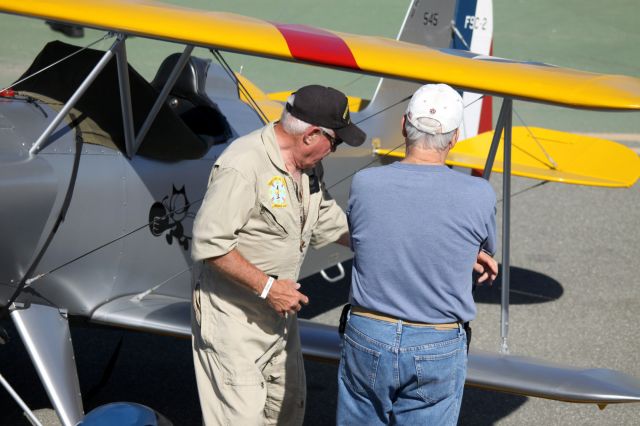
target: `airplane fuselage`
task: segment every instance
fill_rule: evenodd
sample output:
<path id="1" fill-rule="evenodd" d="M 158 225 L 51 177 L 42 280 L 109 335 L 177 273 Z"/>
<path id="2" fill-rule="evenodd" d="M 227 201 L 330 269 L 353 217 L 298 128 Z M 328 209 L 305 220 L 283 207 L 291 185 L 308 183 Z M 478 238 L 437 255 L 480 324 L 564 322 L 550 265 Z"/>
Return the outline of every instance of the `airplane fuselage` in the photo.
<path id="1" fill-rule="evenodd" d="M 87 143 L 83 144 L 70 204 L 62 221 L 31 278 L 45 274 L 29 284 L 18 300 L 56 306 L 76 315 L 90 316 L 95 309 L 115 297 L 129 294 L 134 295 L 159 285 L 158 293 L 187 299 L 189 285 L 191 232 L 192 222 L 205 191 L 212 164 L 232 139 L 224 143 L 213 145 L 202 158 L 170 162 L 156 160 L 137 155 L 131 159 L 118 149 Z M 0 304 L 6 303 L 51 232 L 66 195 L 73 171 L 77 139 L 82 137 L 81 130 L 65 123 L 52 135 L 44 148 L 35 155 L 29 154 L 29 148 L 58 112 L 38 99 L 28 101 L 17 91 L 15 96 L 0 99 L 0 118 L 2 137 L 0 148 L 0 195 L 3 199 L 0 221 L 3 225 L 0 261 Z M 245 133 L 261 124 L 256 114 L 236 97 L 224 97 L 234 92 L 222 90 L 218 94 L 219 104 L 232 112 L 228 117 L 235 135 Z M 208 84 L 219 87 L 227 82 L 215 66 Z"/>

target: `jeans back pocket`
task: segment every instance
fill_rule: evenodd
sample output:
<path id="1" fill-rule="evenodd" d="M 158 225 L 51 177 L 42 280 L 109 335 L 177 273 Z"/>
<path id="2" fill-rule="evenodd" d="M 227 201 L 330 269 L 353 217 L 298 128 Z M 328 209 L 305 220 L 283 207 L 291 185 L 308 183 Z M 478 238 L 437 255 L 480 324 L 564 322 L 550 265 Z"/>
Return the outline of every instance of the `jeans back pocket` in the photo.
<path id="1" fill-rule="evenodd" d="M 438 348 L 440 353 L 420 354 L 414 355 L 414 359 L 418 384 L 417 394 L 427 403 L 434 404 L 450 397 L 455 393 L 459 375 L 464 374 L 460 364 L 464 362 L 464 349 L 457 345 L 455 346 L 446 346 Z"/>
<path id="2" fill-rule="evenodd" d="M 364 396 L 374 393 L 376 378 L 380 357 L 380 353 L 364 346 L 358 343 L 345 334 L 342 352 L 341 375 L 345 383 L 354 392 Z"/>

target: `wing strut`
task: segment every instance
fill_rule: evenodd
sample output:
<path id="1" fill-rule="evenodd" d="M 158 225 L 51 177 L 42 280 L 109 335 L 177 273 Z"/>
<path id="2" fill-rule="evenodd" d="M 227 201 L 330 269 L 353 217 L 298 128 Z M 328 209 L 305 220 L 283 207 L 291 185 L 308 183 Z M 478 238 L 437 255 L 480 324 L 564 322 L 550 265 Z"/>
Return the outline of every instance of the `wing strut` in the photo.
<path id="1" fill-rule="evenodd" d="M 126 155 L 130 158 L 135 154 L 133 117 L 128 68 L 126 49 L 126 45 L 125 41 L 127 36 L 123 34 L 118 34 L 117 37 L 118 44 L 115 48 L 119 85 L 119 89 L 123 123 L 123 128 L 125 139 Z"/>
<path id="2" fill-rule="evenodd" d="M 119 37 L 114 43 L 109 50 L 107 50 L 99 62 L 67 102 L 29 150 L 29 155 L 35 155 L 42 147 L 42 146 L 52 133 L 58 126 L 73 107 L 77 101 L 81 98 L 95 79 L 108 63 L 113 56 L 116 50 L 124 40 Z"/>
<path id="3" fill-rule="evenodd" d="M 118 32 L 116 42 L 106 51 L 101 59 L 65 104 L 53 120 L 30 149 L 29 154 L 34 155 L 38 152 L 65 117 L 83 95 L 99 74 L 105 67 L 114 55 L 116 55 L 123 124 L 127 157 L 132 158 L 137 151 L 159 111 L 189 58 L 194 45 L 187 45 L 170 75 L 161 92 L 136 136 L 134 128 L 126 46 L 125 41 L 127 36 Z"/>
<path id="4" fill-rule="evenodd" d="M 0 373 L 0 383 L 11 396 L 19 405 L 23 411 L 23 413 L 34 426 L 42 426 L 42 424 L 31 410 L 25 403 L 19 395 L 10 385 Z"/>
<path id="5" fill-rule="evenodd" d="M 11 313 L 11 317 L 19 333 L 54 408 L 64 426 L 72 426 L 80 423 L 84 415 L 79 383 L 74 357 L 68 321 L 65 315 L 56 308 L 40 305 L 32 304 L 28 307 L 17 307 Z"/>
<path id="6" fill-rule="evenodd" d="M 137 151 L 153 122 L 178 78 L 188 60 L 193 49 L 193 45 L 187 45 L 175 65 L 162 90 L 138 133 L 135 142 L 133 153 L 137 152 Z"/>
<path id="7" fill-rule="evenodd" d="M 508 354 L 509 299 L 510 279 L 510 207 L 511 185 L 511 145 L 513 100 L 510 98 L 504 98 L 492 142 L 483 173 L 483 178 L 489 180 L 494 161 L 502 134 L 504 132 L 503 156 L 504 160 L 503 171 L 503 213 L 502 246 L 501 313 L 501 345 L 500 352 L 503 354 Z"/>

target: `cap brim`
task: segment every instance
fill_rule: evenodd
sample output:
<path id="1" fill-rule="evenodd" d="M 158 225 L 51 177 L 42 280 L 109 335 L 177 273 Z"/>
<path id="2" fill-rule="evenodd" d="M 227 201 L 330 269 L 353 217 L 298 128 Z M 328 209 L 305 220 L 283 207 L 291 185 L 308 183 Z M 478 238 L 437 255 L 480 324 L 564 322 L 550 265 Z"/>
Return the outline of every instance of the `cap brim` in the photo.
<path id="1" fill-rule="evenodd" d="M 339 129 L 334 129 L 334 131 L 339 138 L 345 143 L 351 146 L 357 147 L 363 144 L 366 139 L 366 133 L 364 132 L 358 127 L 352 123 L 347 126 Z"/>

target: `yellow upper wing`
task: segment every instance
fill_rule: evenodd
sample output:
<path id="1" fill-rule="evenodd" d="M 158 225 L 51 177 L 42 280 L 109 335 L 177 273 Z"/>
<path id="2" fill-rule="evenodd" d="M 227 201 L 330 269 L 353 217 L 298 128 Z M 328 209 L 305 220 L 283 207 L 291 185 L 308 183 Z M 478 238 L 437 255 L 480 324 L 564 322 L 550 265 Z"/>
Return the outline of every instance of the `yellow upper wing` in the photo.
<path id="1" fill-rule="evenodd" d="M 597 74 L 539 64 L 500 60 L 496 58 L 476 57 L 465 52 L 430 48 L 379 37 L 363 36 L 329 31 L 302 25 L 279 24 L 234 14 L 196 10 L 144 0 L 32 0 L 28 1 L 0 0 L 0 12 L 11 13 L 148 37 L 291 61 L 306 62 L 382 76 L 419 81 L 443 82 L 461 89 L 572 107 L 611 110 L 640 110 L 640 79 L 625 76 Z"/>

